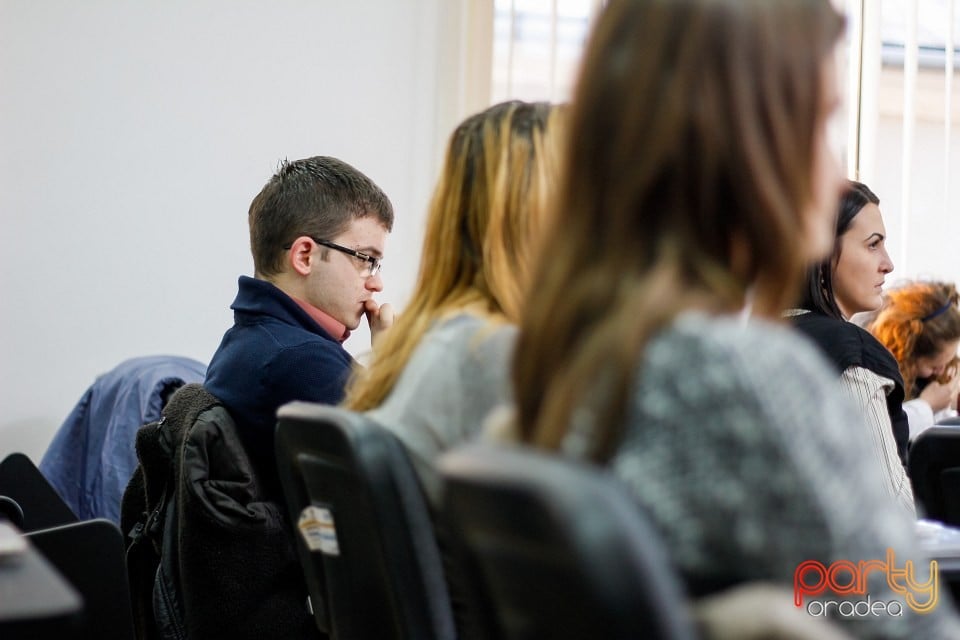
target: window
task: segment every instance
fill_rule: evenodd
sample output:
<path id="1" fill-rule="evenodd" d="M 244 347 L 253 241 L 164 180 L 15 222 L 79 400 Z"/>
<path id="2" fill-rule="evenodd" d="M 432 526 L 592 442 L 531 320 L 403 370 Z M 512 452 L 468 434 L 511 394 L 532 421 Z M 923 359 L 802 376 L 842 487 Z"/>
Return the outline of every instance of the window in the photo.
<path id="1" fill-rule="evenodd" d="M 880 196 L 895 268 L 892 281 L 925 276 L 957 282 L 960 271 L 950 239 L 960 233 L 960 218 L 953 211 L 957 208 L 960 191 L 952 185 L 960 179 L 960 129 L 960 104 L 953 81 L 960 66 L 955 39 L 960 15 L 959 0 L 852 0 L 848 3 L 855 28 L 861 26 L 864 39 L 859 117 L 860 152 L 856 173 Z"/>
<path id="2" fill-rule="evenodd" d="M 927 0 L 917 3 L 917 28 L 916 37 L 918 49 L 918 61 L 920 69 L 932 69 L 938 72 L 944 70 L 945 62 L 946 40 L 949 34 L 947 27 L 953 19 L 955 34 L 957 23 L 960 19 L 960 12 L 954 11 L 955 15 L 951 19 L 951 0 Z M 885 67 L 903 67 L 905 59 L 905 51 L 909 36 L 910 13 L 914 10 L 909 0 L 886 0 L 881 6 L 881 22 L 882 62 Z M 956 64 L 958 52 L 954 46 L 954 59 Z"/>
<path id="3" fill-rule="evenodd" d="M 960 0 L 832 0 L 848 17 L 848 30 L 839 54 L 846 84 L 847 111 L 830 133 L 851 176 L 863 180 L 879 195 L 896 270 L 891 281 L 909 277 L 932 277 L 960 282 L 960 266 L 949 238 L 960 237 L 960 215 L 953 214 L 960 204 L 960 185 L 960 100 L 952 80 L 960 68 L 960 52 L 955 41 L 960 21 Z M 511 99 L 564 101 L 570 99 L 582 50 L 593 21 L 603 4 L 602 0 L 495 0 L 493 9 L 491 95 L 492 102 Z"/>
<path id="4" fill-rule="evenodd" d="M 496 0 L 494 7 L 493 43 L 492 103 L 510 99 L 565 101 L 570 98 L 582 50 L 593 19 L 602 4 L 599 0 Z"/>

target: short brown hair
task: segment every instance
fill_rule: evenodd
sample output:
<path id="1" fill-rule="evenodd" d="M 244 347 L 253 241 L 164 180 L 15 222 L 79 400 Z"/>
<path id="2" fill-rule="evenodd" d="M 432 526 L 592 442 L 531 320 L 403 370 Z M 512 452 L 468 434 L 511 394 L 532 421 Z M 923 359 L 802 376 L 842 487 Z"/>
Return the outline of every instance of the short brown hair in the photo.
<path id="1" fill-rule="evenodd" d="M 392 230 L 394 214 L 392 204 L 382 190 L 368 177 L 350 165 L 333 157 L 317 156 L 292 162 L 284 161 L 279 169 L 252 201 L 248 215 L 251 249 L 254 261 L 255 273 L 258 277 L 269 277 L 283 271 L 284 248 L 301 235 L 330 239 L 345 231 L 352 220 L 374 215 L 388 231 Z"/>

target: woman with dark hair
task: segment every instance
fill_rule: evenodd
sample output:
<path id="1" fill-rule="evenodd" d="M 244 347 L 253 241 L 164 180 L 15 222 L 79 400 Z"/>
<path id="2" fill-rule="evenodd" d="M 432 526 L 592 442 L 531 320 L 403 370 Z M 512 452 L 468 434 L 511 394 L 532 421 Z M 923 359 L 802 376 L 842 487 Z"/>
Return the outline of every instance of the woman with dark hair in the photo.
<path id="1" fill-rule="evenodd" d="M 895 357 L 903 378 L 905 393 L 904 409 L 908 418 L 911 439 L 939 420 L 955 416 L 960 377 L 957 370 L 957 351 L 960 344 L 960 312 L 957 288 L 951 283 L 918 281 L 903 285 L 887 293 L 883 306 L 867 328 Z"/>
<path id="2" fill-rule="evenodd" d="M 853 314 L 877 310 L 882 305 L 882 286 L 893 265 L 885 248 L 886 233 L 879 207 L 879 199 L 865 184 L 849 180 L 841 198 L 835 226 L 835 238 L 831 255 L 808 270 L 801 307 L 787 312 L 796 327 L 814 341 L 834 367 L 841 380 L 841 391 L 851 399 L 868 425 L 873 438 L 870 450 L 876 453 L 888 480 L 885 484 L 894 499 L 911 514 L 915 514 L 912 488 L 905 470 L 908 424 L 907 417 L 903 410 L 904 386 L 896 361 L 890 352 L 866 330 L 848 320 Z"/>
<path id="3" fill-rule="evenodd" d="M 945 598 L 918 594 L 917 611 L 905 605 L 879 566 L 891 558 L 916 565 L 918 580 L 927 580 L 930 565 L 916 543 L 913 521 L 885 495 L 881 469 L 867 449 L 870 433 L 840 393 L 821 354 L 781 321 L 782 311 L 795 303 L 806 267 L 830 253 L 842 174 L 828 142 L 828 122 L 839 103 L 834 54 L 844 23 L 828 0 L 610 0 L 589 39 L 573 99 L 554 223 L 546 235 L 522 314 L 512 374 L 516 413 L 505 431 L 531 445 L 608 467 L 651 519 L 691 594 L 700 595 L 738 583 L 760 580 L 793 587 L 798 568 L 842 562 L 873 568 L 856 587 L 875 601 L 893 602 L 898 615 L 832 616 L 857 638 L 960 639 L 960 628 Z M 808 612 L 812 602 L 801 575 L 796 597 Z M 823 589 L 813 599 L 843 600 L 845 596 Z"/>
<path id="4" fill-rule="evenodd" d="M 878 309 L 882 302 L 881 288 L 886 273 L 891 273 L 894 267 L 885 249 L 885 230 L 879 208 L 879 197 L 863 183 L 849 180 L 841 196 L 836 222 L 832 255 L 808 271 L 803 291 L 804 299 L 802 306 L 836 319 L 849 319 L 853 314 Z M 879 285 L 876 278 L 859 278 L 856 269 L 859 264 L 851 254 L 851 250 L 858 250 L 861 246 L 876 255 L 878 264 L 876 269 L 869 269 L 881 273 Z M 862 231 L 850 233 L 855 220 Z M 841 261 L 844 245 L 848 249 L 846 257 Z M 857 216 L 862 212 L 866 213 L 862 218 Z M 857 258 L 864 252 L 859 251 Z"/>

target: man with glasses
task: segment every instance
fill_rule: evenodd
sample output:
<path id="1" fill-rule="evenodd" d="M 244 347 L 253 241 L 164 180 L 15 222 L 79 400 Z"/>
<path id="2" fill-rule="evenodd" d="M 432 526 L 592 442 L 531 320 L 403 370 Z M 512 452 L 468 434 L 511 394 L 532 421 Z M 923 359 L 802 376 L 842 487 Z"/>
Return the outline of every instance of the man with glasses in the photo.
<path id="1" fill-rule="evenodd" d="M 372 338 L 393 323 L 390 305 L 379 306 L 372 296 L 384 287 L 379 273 L 386 238 L 393 225 L 393 208 L 386 195 L 369 178 L 346 163 L 331 157 L 315 157 L 284 164 L 254 199 L 249 210 L 250 240 L 254 263 L 254 278 L 240 276 L 238 294 L 233 304 L 235 323 L 225 334 L 210 363 L 204 385 L 229 411 L 253 463 L 265 472 L 264 480 L 276 488 L 273 437 L 277 408 L 289 401 L 298 400 L 335 404 L 341 400 L 353 361 L 341 344 L 366 316 Z"/>

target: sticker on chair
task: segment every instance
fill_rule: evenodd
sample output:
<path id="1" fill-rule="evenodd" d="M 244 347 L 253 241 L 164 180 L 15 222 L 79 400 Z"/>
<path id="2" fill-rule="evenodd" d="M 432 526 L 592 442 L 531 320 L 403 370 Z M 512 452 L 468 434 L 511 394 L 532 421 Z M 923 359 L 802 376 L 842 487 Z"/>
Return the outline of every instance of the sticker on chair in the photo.
<path id="1" fill-rule="evenodd" d="M 312 551 L 319 551 L 326 555 L 339 555 L 339 548 L 333 515 L 328 508 L 310 505 L 302 510 L 298 522 L 298 528 L 302 537 L 308 548 Z"/>

